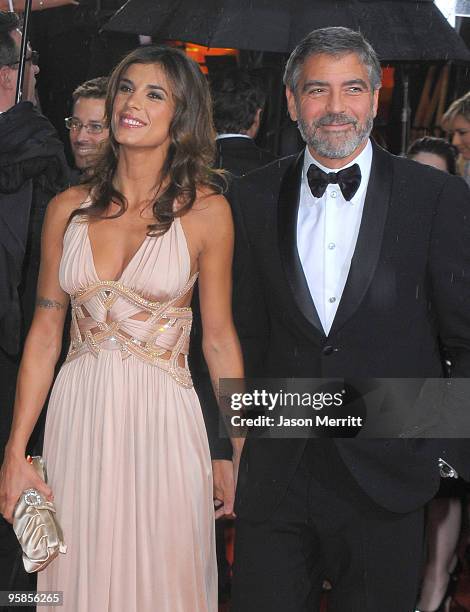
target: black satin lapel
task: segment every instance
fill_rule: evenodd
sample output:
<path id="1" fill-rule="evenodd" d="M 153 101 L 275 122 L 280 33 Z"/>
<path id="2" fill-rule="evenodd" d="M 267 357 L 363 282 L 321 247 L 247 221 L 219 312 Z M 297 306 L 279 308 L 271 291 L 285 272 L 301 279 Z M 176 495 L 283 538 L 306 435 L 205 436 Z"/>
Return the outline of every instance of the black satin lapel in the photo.
<path id="1" fill-rule="evenodd" d="M 304 156 L 302 151 L 283 177 L 279 195 L 278 208 L 278 233 L 280 254 L 287 280 L 292 292 L 294 300 L 307 321 L 324 335 L 323 329 L 311 295 L 307 283 L 297 249 L 297 221 Z"/>
<path id="2" fill-rule="evenodd" d="M 358 238 L 345 288 L 329 335 L 339 330 L 358 308 L 369 287 L 376 269 L 382 245 L 384 229 L 391 197 L 392 183 L 392 160 L 386 152 L 374 144 L 374 150 L 371 171 Z"/>

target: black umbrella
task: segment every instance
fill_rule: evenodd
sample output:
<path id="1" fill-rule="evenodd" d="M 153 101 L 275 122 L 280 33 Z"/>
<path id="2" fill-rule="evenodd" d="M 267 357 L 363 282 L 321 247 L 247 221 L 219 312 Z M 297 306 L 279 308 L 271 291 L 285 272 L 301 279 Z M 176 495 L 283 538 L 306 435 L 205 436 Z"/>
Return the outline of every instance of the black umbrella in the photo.
<path id="1" fill-rule="evenodd" d="M 434 61 L 451 60 L 470 61 L 470 53 L 464 43 L 431 0 L 202 0 L 198 3 L 193 0 L 129 0 L 106 25 L 105 29 L 113 31 L 151 35 L 162 40 L 169 39 L 189 41 L 211 47 L 231 47 L 239 49 L 288 53 L 312 29 L 329 26 L 344 26 L 361 31 L 374 47 L 382 61 Z"/>

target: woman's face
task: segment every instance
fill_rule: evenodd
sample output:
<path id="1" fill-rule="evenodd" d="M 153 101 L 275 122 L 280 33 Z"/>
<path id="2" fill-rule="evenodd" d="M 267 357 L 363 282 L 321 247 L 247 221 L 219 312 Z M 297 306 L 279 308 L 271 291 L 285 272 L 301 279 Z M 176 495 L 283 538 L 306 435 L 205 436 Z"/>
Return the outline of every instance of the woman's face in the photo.
<path id="1" fill-rule="evenodd" d="M 123 146 L 143 148 L 153 148 L 162 147 L 168 149 L 170 142 L 169 130 L 174 114 L 174 102 L 170 84 L 162 67 L 158 64 L 132 64 L 124 71 L 118 84 L 118 89 L 114 100 L 112 118 L 112 131 L 117 142 Z"/>
<path id="2" fill-rule="evenodd" d="M 465 119 L 462 115 L 457 115 L 451 123 L 450 127 L 450 131 L 452 135 L 452 144 L 455 145 L 462 157 L 466 160 L 470 160 L 470 122 Z"/>
<path id="3" fill-rule="evenodd" d="M 411 158 L 416 161 L 423 164 L 428 165 L 443 171 L 448 172 L 447 162 L 444 158 L 439 155 L 432 153 L 422 151 L 413 155 Z"/>

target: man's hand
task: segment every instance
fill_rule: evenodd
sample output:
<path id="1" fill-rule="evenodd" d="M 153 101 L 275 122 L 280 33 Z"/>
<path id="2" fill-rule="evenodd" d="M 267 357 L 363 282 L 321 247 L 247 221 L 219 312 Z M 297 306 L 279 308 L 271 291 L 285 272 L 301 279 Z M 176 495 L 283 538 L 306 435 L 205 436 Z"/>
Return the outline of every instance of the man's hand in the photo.
<path id="1" fill-rule="evenodd" d="M 234 473 L 234 462 L 227 460 L 212 460 L 213 478 L 213 493 L 215 508 L 215 518 L 217 519 L 223 516 L 234 516 L 233 512 L 235 493 L 235 488 L 236 476 Z M 237 465 L 238 468 L 238 460 Z"/>

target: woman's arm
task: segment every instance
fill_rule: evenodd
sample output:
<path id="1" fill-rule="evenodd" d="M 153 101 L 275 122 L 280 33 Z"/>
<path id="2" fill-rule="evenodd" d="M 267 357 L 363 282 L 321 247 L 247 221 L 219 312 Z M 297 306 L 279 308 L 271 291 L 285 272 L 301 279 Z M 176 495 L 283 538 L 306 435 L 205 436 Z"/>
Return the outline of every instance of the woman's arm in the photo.
<path id="1" fill-rule="evenodd" d="M 50 202 L 45 217 L 42 237 L 41 258 L 35 314 L 27 337 L 19 370 L 11 433 L 5 449 L 4 460 L 0 474 L 0 511 L 7 521 L 11 521 L 14 507 L 23 490 L 29 487 L 34 487 L 41 491 L 46 497 L 51 498 L 51 490 L 36 475 L 31 465 L 25 461 L 26 446 L 41 412 L 53 379 L 55 366 L 59 357 L 61 349 L 63 328 L 68 302 L 68 296 L 61 288 L 59 282 L 59 269 L 64 231 L 71 211 L 79 205 L 81 192 L 80 188 L 73 188 L 55 198 Z"/>
<path id="2" fill-rule="evenodd" d="M 225 378 L 243 379 L 243 363 L 241 350 L 232 317 L 232 263 L 234 234 L 232 217 L 229 205 L 224 196 L 210 196 L 205 199 L 199 211 L 204 228 L 199 257 L 199 297 L 203 332 L 202 347 L 209 370 L 216 397 L 218 397 L 219 380 Z M 233 510 L 234 492 L 239 460 L 243 446 L 244 438 L 232 438 L 233 454 L 233 462 L 222 460 L 213 461 L 214 472 L 215 498 L 223 502 L 223 506 L 216 512 L 216 516 L 231 514 Z"/>
<path id="3" fill-rule="evenodd" d="M 79 1 L 73 0 L 32 0 L 32 10 L 43 10 L 51 8 L 55 8 L 67 5 L 77 5 Z M 12 0 L 13 10 L 16 12 L 23 12 L 25 9 L 25 0 Z M 10 4 L 9 0 L 0 0 L 0 9 L 4 11 L 10 11 Z"/>

